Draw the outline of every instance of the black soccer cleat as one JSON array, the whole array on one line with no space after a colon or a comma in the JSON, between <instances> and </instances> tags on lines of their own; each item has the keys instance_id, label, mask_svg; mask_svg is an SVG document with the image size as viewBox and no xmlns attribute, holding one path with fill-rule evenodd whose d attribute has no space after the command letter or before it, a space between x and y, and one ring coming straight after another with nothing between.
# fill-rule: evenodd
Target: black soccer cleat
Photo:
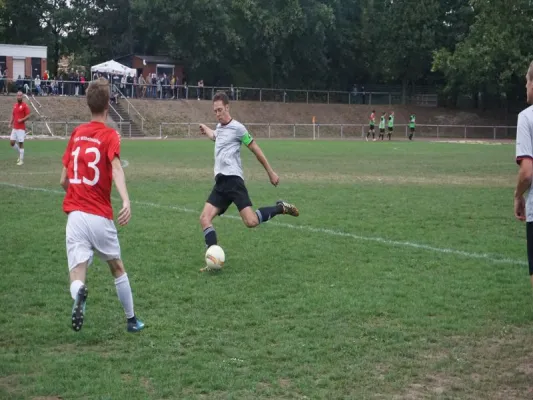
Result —
<instances>
[{"instance_id":1,"label":"black soccer cleat","mask_svg":"<svg viewBox=\"0 0 533 400\"><path fill-rule=\"evenodd\" d=\"M82 326L83 326L86 301L88 294L88 290L86 286L82 285L78 291L76 298L73 305L72 312L72 329L77 332L81 330Z\"/></svg>"}]
</instances>

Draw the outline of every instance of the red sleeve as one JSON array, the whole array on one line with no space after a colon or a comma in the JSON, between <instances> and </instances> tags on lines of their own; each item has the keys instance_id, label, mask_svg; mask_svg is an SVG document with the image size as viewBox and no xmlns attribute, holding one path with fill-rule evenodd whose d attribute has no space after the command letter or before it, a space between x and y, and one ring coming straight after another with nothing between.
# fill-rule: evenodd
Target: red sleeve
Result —
<instances>
[{"instance_id":1,"label":"red sleeve","mask_svg":"<svg viewBox=\"0 0 533 400\"><path fill-rule=\"evenodd\" d=\"M113 130L111 134L110 133L110 138L107 152L107 156L109 160L110 161L114 161L112 160L116 157L120 158L120 136L117 131Z\"/></svg>"},{"instance_id":2,"label":"red sleeve","mask_svg":"<svg viewBox=\"0 0 533 400\"><path fill-rule=\"evenodd\" d=\"M70 160L72 144L73 138L76 131L76 129L74 129L74 130L72 133L68 143L62 159L63 165L66 168L68 168L68 165Z\"/></svg>"}]
</instances>

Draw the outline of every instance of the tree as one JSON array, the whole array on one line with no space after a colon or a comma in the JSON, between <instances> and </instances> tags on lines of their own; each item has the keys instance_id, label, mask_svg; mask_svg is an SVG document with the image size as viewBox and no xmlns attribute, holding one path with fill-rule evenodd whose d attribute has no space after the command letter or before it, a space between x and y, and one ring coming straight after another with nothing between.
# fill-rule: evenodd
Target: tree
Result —
<instances>
[{"instance_id":1,"label":"tree","mask_svg":"<svg viewBox=\"0 0 533 400\"><path fill-rule=\"evenodd\" d=\"M492 95L499 96L503 93L513 93L518 82L522 81L526 70L533 55L533 45L530 40L529 26L533 18L533 11L529 0L517 0L511 3L503 0L477 0L472 2L476 16L468 35L462 43L457 44L454 51L447 49L441 49L434 54L433 70L442 72L446 79L445 93L452 96L461 93Z\"/></svg>"}]
</instances>

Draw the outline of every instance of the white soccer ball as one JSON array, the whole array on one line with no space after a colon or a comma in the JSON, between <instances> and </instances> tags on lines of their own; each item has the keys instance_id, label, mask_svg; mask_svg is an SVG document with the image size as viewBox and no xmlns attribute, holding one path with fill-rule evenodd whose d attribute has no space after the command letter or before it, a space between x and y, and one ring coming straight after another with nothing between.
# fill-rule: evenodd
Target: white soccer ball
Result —
<instances>
[{"instance_id":1,"label":"white soccer ball","mask_svg":"<svg viewBox=\"0 0 533 400\"><path fill-rule=\"evenodd\" d=\"M205 261L207 266L213 269L220 269L223 267L225 260L225 255L224 251L220 246L216 245L211 245L207 250L205 254Z\"/></svg>"}]
</instances>

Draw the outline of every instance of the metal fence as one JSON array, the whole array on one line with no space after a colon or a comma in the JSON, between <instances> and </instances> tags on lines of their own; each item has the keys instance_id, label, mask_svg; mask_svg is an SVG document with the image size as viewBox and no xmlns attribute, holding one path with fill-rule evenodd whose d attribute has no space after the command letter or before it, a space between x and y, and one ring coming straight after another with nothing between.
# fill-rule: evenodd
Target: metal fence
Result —
<instances>
[{"instance_id":1,"label":"metal fence","mask_svg":"<svg viewBox=\"0 0 533 400\"><path fill-rule=\"evenodd\" d=\"M111 90L115 85L126 98L170 100L210 100L217 91L224 91L233 101L262 101L290 103L351 104L384 105L401 104L403 99L400 91L346 91L260 88L246 87L208 86L203 87L182 85L138 84L122 84L115 79L111 84ZM14 89L21 90L27 94L69 96L83 96L90 82L66 81L42 81L37 88L34 81L13 81ZM438 106L438 94L416 93L406 97L406 104L433 107Z\"/></svg>"},{"instance_id":2,"label":"metal fence","mask_svg":"<svg viewBox=\"0 0 533 400\"><path fill-rule=\"evenodd\" d=\"M249 129L253 136L262 138L325 139L364 139L369 132L369 127L365 124L292 124L270 123L244 123ZM483 126L461 125L430 125L420 124L416 126L414 136L420 138L441 138L484 139L503 140L514 139L516 135L516 126ZM159 126L159 138L167 137L188 138L202 137L199 130L199 123L168 123L162 122ZM393 138L401 138L408 137L410 133L409 125L404 124L394 126ZM376 126L375 135L378 138L379 130Z\"/></svg>"},{"instance_id":3,"label":"metal fence","mask_svg":"<svg viewBox=\"0 0 533 400\"><path fill-rule=\"evenodd\" d=\"M315 140L326 139L365 139L369 131L368 125L360 124L297 124L275 123L244 123L254 137L278 139L311 139ZM514 140L516 136L516 126L483 126L461 125L436 125L418 124L415 131L415 138L440 139L470 139ZM74 128L87 121L48 121L44 120L27 122L27 131L30 136L68 137ZM181 123L174 123L160 122L158 131L147 135L147 137L160 138L202 138L199 128L199 122ZM401 124L394 126L393 139L405 138L410 135L409 125ZM117 126L123 137L131 137L131 122L116 122ZM0 121L0 135L9 136L11 131L8 127L8 121ZM375 128L375 135L377 139L379 129Z\"/></svg>"}]
</instances>

